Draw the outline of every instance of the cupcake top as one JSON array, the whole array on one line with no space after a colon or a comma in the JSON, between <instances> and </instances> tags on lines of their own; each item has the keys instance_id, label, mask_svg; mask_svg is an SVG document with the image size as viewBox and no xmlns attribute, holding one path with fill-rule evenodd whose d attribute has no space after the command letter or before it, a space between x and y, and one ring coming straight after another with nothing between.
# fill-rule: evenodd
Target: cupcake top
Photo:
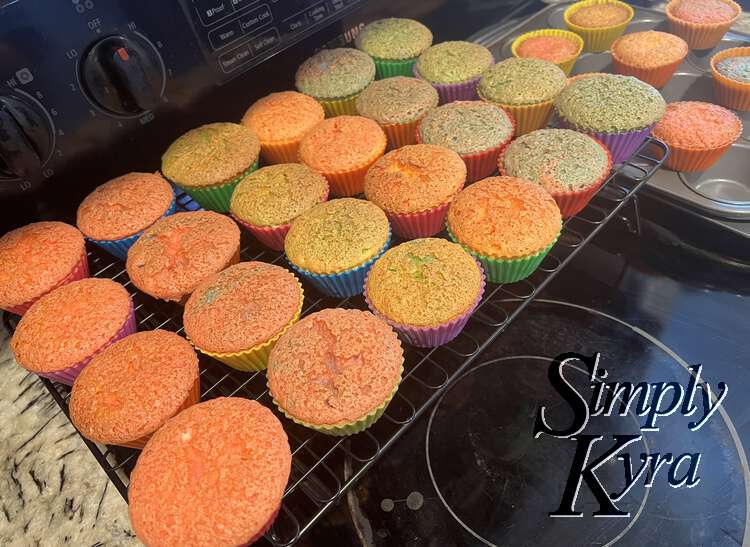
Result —
<instances>
[{"instance_id":1,"label":"cupcake top","mask_svg":"<svg viewBox=\"0 0 750 547\"><path fill-rule=\"evenodd\" d=\"M99 443L114 444L136 440L151 434L180 409L194 385L199 379L198 357L188 341L174 333L162 330L153 330L133 334L116 342L94 357L77 378L73 387L70 402L71 419L77 429L86 437Z\"/></svg>"},{"instance_id":2,"label":"cupcake top","mask_svg":"<svg viewBox=\"0 0 750 547\"><path fill-rule=\"evenodd\" d=\"M419 125L419 140L424 143L442 146L450 149L462 155L478 153L505 143L512 138L514 131L514 123L506 112L497 105L481 101L454 101L434 109L428 113Z\"/></svg>"},{"instance_id":3,"label":"cupcake top","mask_svg":"<svg viewBox=\"0 0 750 547\"><path fill-rule=\"evenodd\" d=\"M280 422L269 409L254 401L242 398L218 398L191 406L171 419L153 435L140 455L131 476L129 491L129 514L135 533L145 544L172 547L191 545L244 545L264 531L278 511L291 469L291 454L287 438Z\"/></svg>"},{"instance_id":4,"label":"cupcake top","mask_svg":"<svg viewBox=\"0 0 750 547\"><path fill-rule=\"evenodd\" d=\"M294 220L285 240L285 251L289 260L298 267L317 274L332 274L359 266L377 255L387 243L390 235L389 223L384 212L374 204L368 201L352 198L344 198L333 200L317 205Z\"/></svg>"},{"instance_id":5,"label":"cupcake top","mask_svg":"<svg viewBox=\"0 0 750 547\"><path fill-rule=\"evenodd\" d=\"M241 181L233 192L230 207L232 214L243 221L258 226L277 226L286 224L313 206L325 200L329 192L327 180L317 172L304 165L296 164L277 164L256 170Z\"/></svg>"},{"instance_id":6,"label":"cupcake top","mask_svg":"<svg viewBox=\"0 0 750 547\"><path fill-rule=\"evenodd\" d=\"M81 259L85 252L85 240L80 231L74 227L61 222L48 221L29 224L6 233L0 239L0 308L16 306L30 301L49 291L69 275Z\"/></svg>"},{"instance_id":7,"label":"cupcake top","mask_svg":"<svg viewBox=\"0 0 750 547\"><path fill-rule=\"evenodd\" d=\"M654 128L653 134L668 144L682 148L689 148L708 149L721 147L734 142L740 135L742 131L742 123L735 113L725 108L711 103L692 101L681 101L668 104L665 115Z\"/></svg>"},{"instance_id":8,"label":"cupcake top","mask_svg":"<svg viewBox=\"0 0 750 547\"><path fill-rule=\"evenodd\" d=\"M388 319L401 324L422 327L441 325L464 314L476 304L483 287L483 278L480 266L461 246L440 238L425 238L405 242L391 249L376 261L368 275L367 288L367 298L374 308Z\"/></svg>"},{"instance_id":9,"label":"cupcake top","mask_svg":"<svg viewBox=\"0 0 750 547\"><path fill-rule=\"evenodd\" d=\"M493 54L485 47L474 43L462 41L446 41L430 47L420 55L415 65L417 73L423 78L433 83L444 84L457 83L479 77L484 70L494 62Z\"/></svg>"},{"instance_id":10,"label":"cupcake top","mask_svg":"<svg viewBox=\"0 0 750 547\"><path fill-rule=\"evenodd\" d=\"M549 61L555 63L564 61L570 59L578 53L579 49L579 45L566 37L560 36L533 36L523 40L516 49L516 56L523 58L534 58Z\"/></svg>"},{"instance_id":11,"label":"cupcake top","mask_svg":"<svg viewBox=\"0 0 750 547\"><path fill-rule=\"evenodd\" d=\"M218 353L227 353L244 351L266 342L284 330L301 310L303 295L299 282L293 274L284 268L263 262L252 261L236 264L210 277L198 286L186 303L183 318L186 336L201 350Z\"/></svg>"},{"instance_id":12,"label":"cupcake top","mask_svg":"<svg viewBox=\"0 0 750 547\"><path fill-rule=\"evenodd\" d=\"M171 185L158 174L133 172L113 179L101 185L85 198L78 208L77 215L77 226L85 236L97 240L115 240L132 236L154 223L168 210L174 197Z\"/></svg>"},{"instance_id":13,"label":"cupcake top","mask_svg":"<svg viewBox=\"0 0 750 547\"><path fill-rule=\"evenodd\" d=\"M129 250L126 266L129 277L138 288L157 298L177 301L194 290L206 277L225 268L238 252L240 236L236 223L226 216L210 211L196 211L176 214L159 220L143 234Z\"/></svg>"},{"instance_id":14,"label":"cupcake top","mask_svg":"<svg viewBox=\"0 0 750 547\"><path fill-rule=\"evenodd\" d=\"M313 127L325 118L323 107L313 98L298 92L290 91L285 91L269 94L252 104L243 116L241 123L251 129L257 136L261 143L273 143L287 141L298 141Z\"/></svg>"},{"instance_id":15,"label":"cupcake top","mask_svg":"<svg viewBox=\"0 0 750 547\"><path fill-rule=\"evenodd\" d=\"M180 185L190 187L204 187L229 182L236 178L255 163L258 158L260 143L254 132L246 126L233 123L212 123L190 130L173 142L162 156L162 172L166 178Z\"/></svg>"},{"instance_id":16,"label":"cupcake top","mask_svg":"<svg viewBox=\"0 0 750 547\"><path fill-rule=\"evenodd\" d=\"M387 142L385 134L378 124L371 119L360 116L352 116L342 115L327 119L315 126L302 140L299 150L299 157L302 162L317 171L324 173L350 170L372 162L384 152Z\"/></svg>"},{"instance_id":17,"label":"cupcake top","mask_svg":"<svg viewBox=\"0 0 750 547\"><path fill-rule=\"evenodd\" d=\"M724 23L729 21L736 17L740 11L738 5L722 0L679 0L677 3L670 6L669 11L676 18L685 21L698 24L709 24Z\"/></svg>"},{"instance_id":18,"label":"cupcake top","mask_svg":"<svg viewBox=\"0 0 750 547\"><path fill-rule=\"evenodd\" d=\"M439 99L438 94L434 87L423 80L400 76L375 81L371 84L357 97L356 106L359 115L372 119L382 125L407 123L421 118L431 109L437 107Z\"/></svg>"},{"instance_id":19,"label":"cupcake top","mask_svg":"<svg viewBox=\"0 0 750 547\"><path fill-rule=\"evenodd\" d=\"M612 46L612 55L623 63L640 68L655 68L684 58L688 52L688 45L683 39L675 35L663 32L651 30L626 34L616 40Z\"/></svg>"},{"instance_id":20,"label":"cupcake top","mask_svg":"<svg viewBox=\"0 0 750 547\"><path fill-rule=\"evenodd\" d=\"M619 25L627 21L630 16L630 12L624 5L617 3L607 3L586 6L579 8L567 18L575 25L586 28L599 28Z\"/></svg>"},{"instance_id":21,"label":"cupcake top","mask_svg":"<svg viewBox=\"0 0 750 547\"><path fill-rule=\"evenodd\" d=\"M403 60L416 57L432 44L433 37L432 33L426 26L415 20L403 18L386 18L371 22L364 27L357 36L355 40L356 47L376 59L395 60Z\"/></svg>"},{"instance_id":22,"label":"cupcake top","mask_svg":"<svg viewBox=\"0 0 750 547\"><path fill-rule=\"evenodd\" d=\"M533 104L553 100L566 85L567 77L562 69L553 63L539 59L509 58L490 67L483 73L477 88L481 97L487 100L499 103L513 105Z\"/></svg>"},{"instance_id":23,"label":"cupcake top","mask_svg":"<svg viewBox=\"0 0 750 547\"><path fill-rule=\"evenodd\" d=\"M587 135L569 129L541 129L521 136L512 142L505 150L501 157L501 171L510 176L532 181L541 185L549 192L577 191L600 181L603 175L609 172L611 162L607 151L602 145Z\"/></svg>"},{"instance_id":24,"label":"cupcake top","mask_svg":"<svg viewBox=\"0 0 750 547\"><path fill-rule=\"evenodd\" d=\"M19 364L32 372L55 372L72 366L89 357L112 339L125 324L132 310L130 295L123 286L109 279L89 278L64 285L41 297L22 317L11 340L11 347Z\"/></svg>"},{"instance_id":25,"label":"cupcake top","mask_svg":"<svg viewBox=\"0 0 750 547\"><path fill-rule=\"evenodd\" d=\"M374 163L365 176L364 189L366 198L384 210L395 213L415 213L436 207L448 201L463 188L467 173L465 163L456 152L440 146L425 144L417 144L402 147L391 151Z\"/></svg>"},{"instance_id":26,"label":"cupcake top","mask_svg":"<svg viewBox=\"0 0 750 547\"><path fill-rule=\"evenodd\" d=\"M513 258L524 257L540 252L556 239L561 229L562 221L558 206L548 192L536 183L512 177L502 176L486 178L468 187L456 196L448 211L447 222L450 230L461 244L482 255L494 258Z\"/></svg>"},{"instance_id":27,"label":"cupcake top","mask_svg":"<svg viewBox=\"0 0 750 547\"><path fill-rule=\"evenodd\" d=\"M728 78L744 84L750 84L750 56L737 56L723 59L716 63L716 69L719 73Z\"/></svg>"},{"instance_id":28,"label":"cupcake top","mask_svg":"<svg viewBox=\"0 0 750 547\"><path fill-rule=\"evenodd\" d=\"M630 131L645 128L657 122L664 113L666 104L660 93L650 85L630 76L605 74L589 77L572 82L561 92L555 102L555 107L559 115L582 130L605 132L615 132Z\"/></svg>"},{"instance_id":29,"label":"cupcake top","mask_svg":"<svg viewBox=\"0 0 750 547\"><path fill-rule=\"evenodd\" d=\"M317 425L338 425L359 420L378 409L392 394L399 383L403 362L403 352L396 334L387 324L368 312L351 309L325 309L304 318L293 326L278 342L271 351L267 373L269 389L273 398L288 414L301 421Z\"/></svg>"},{"instance_id":30,"label":"cupcake top","mask_svg":"<svg viewBox=\"0 0 750 547\"><path fill-rule=\"evenodd\" d=\"M375 66L371 57L365 53L353 48L337 48L335 49L323 49L302 63L296 73L295 80L297 89L302 93L320 99L333 99L346 97L360 92L375 78Z\"/></svg>"}]
</instances>

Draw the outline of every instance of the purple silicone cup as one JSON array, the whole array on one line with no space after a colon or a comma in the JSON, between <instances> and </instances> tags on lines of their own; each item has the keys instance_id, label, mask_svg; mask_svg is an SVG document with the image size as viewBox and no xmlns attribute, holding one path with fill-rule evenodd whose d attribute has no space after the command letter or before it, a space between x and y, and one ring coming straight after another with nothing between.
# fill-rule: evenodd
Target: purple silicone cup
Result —
<instances>
[{"instance_id":1,"label":"purple silicone cup","mask_svg":"<svg viewBox=\"0 0 750 547\"><path fill-rule=\"evenodd\" d=\"M481 77L479 76L475 78L461 82L452 84L443 84L430 82L422 77L417 71L415 62L412 71L415 77L427 81L435 88L439 96L439 104L441 105L455 101L464 101L479 100L479 96L477 92L477 86Z\"/></svg>"},{"instance_id":2,"label":"purple silicone cup","mask_svg":"<svg viewBox=\"0 0 750 547\"><path fill-rule=\"evenodd\" d=\"M463 329L469 319L480 303L484 294L485 284L485 275L480 263L475 260L481 275L481 282L479 294L473 305L463 314L441 325L434 327L416 327L394 322L379 312L369 300L367 288L367 282L369 278L369 272L365 281L364 296L368 307L374 315L384 321L402 336L409 345L420 347L435 347L443 345L455 339Z\"/></svg>"},{"instance_id":3,"label":"purple silicone cup","mask_svg":"<svg viewBox=\"0 0 750 547\"><path fill-rule=\"evenodd\" d=\"M558 118L558 125L563 128L571 129L586 134L595 138L602 142L609 150L612 157L612 164L622 163L630 158L637 149L649 136L655 124L642 129L627 132L613 133L588 131L580 128L561 117Z\"/></svg>"}]
</instances>

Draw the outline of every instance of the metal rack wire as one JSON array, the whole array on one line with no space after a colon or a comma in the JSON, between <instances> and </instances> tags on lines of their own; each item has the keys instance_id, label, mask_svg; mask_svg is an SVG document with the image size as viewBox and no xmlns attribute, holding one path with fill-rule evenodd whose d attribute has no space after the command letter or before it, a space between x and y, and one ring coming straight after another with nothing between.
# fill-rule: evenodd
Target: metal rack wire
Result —
<instances>
[{"instance_id":1,"label":"metal rack wire","mask_svg":"<svg viewBox=\"0 0 750 547\"><path fill-rule=\"evenodd\" d=\"M279 415L288 435L293 455L292 471L279 516L265 539L275 546L289 546L299 539L385 452L438 398L445 390L503 331L585 245L612 219L623 214L625 205L632 200L636 208L635 194L667 158L668 148L656 139L649 139L626 164L618 166L586 209L564 223L560 239L535 273L528 279L512 284L488 286L481 303L460 336L447 345L431 349L422 349L405 346L405 370L400 388L382 418L366 431L347 438L330 437L299 426ZM155 300L137 291L129 280L122 262L93 247L89 253L90 268L93 276L111 278L123 284L132 293L139 330L162 328L182 333L181 310L178 306ZM200 356L201 400L222 396L241 396L255 399L275 410L267 392L265 374L237 371L205 356ZM117 447L101 446L84 439L86 444L126 501L128 477L137 459L138 451ZM367 308L361 296L340 301L322 296L306 284L303 315L329 307ZM260 260L284 265L285 260L282 254L263 249L249 238L241 250L242 260ZM69 387L43 379L44 384L67 415ZM187 195L178 199L179 207L190 210L198 207Z\"/></svg>"}]
</instances>

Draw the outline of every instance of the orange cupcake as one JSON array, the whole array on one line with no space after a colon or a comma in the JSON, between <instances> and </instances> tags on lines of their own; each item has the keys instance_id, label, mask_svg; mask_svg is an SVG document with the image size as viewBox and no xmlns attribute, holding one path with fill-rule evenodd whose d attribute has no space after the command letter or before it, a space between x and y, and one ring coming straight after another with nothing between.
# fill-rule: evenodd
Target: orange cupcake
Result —
<instances>
[{"instance_id":1,"label":"orange cupcake","mask_svg":"<svg viewBox=\"0 0 750 547\"><path fill-rule=\"evenodd\" d=\"M303 302L302 286L294 275L284 268L263 262L250 261L234 265L204 281L193 293L186 303L183 318L186 335L199 351L240 370L262 370L266 368L268 355L277 340L299 319Z\"/></svg>"},{"instance_id":2,"label":"orange cupcake","mask_svg":"<svg viewBox=\"0 0 750 547\"><path fill-rule=\"evenodd\" d=\"M582 0L572 4L565 9L563 16L567 28L580 36L584 43L584 52L596 52L607 51L615 40L621 36L634 16L634 9L626 3L618 0Z\"/></svg>"},{"instance_id":3,"label":"orange cupcake","mask_svg":"<svg viewBox=\"0 0 750 547\"><path fill-rule=\"evenodd\" d=\"M151 435L171 417L199 401L200 389L198 358L190 344L177 334L162 329L132 334L113 344L93 358L74 383L69 404L71 421L82 435L95 442L142 449Z\"/></svg>"},{"instance_id":4,"label":"orange cupcake","mask_svg":"<svg viewBox=\"0 0 750 547\"><path fill-rule=\"evenodd\" d=\"M58 288L40 298L21 319L10 343L19 366L55 381L70 385L95 355L117 340L135 332L136 326L133 307L129 294L122 285L107 279L90 278L73 282Z\"/></svg>"},{"instance_id":5,"label":"orange cupcake","mask_svg":"<svg viewBox=\"0 0 750 547\"><path fill-rule=\"evenodd\" d=\"M31 305L43 295L60 286L89 276L89 271L84 236L74 227L61 222L36 222L11 231L0 237L0 308L22 316Z\"/></svg>"},{"instance_id":6,"label":"orange cupcake","mask_svg":"<svg viewBox=\"0 0 750 547\"><path fill-rule=\"evenodd\" d=\"M243 116L241 123L253 130L259 139L261 147L261 154L267 163L292 163L298 161L298 151L299 145L304 135L325 118L325 111L318 101L304 94L292 91L284 91L270 94L253 103Z\"/></svg>"},{"instance_id":7,"label":"orange cupcake","mask_svg":"<svg viewBox=\"0 0 750 547\"><path fill-rule=\"evenodd\" d=\"M453 198L463 187L466 180L467 169L463 160L456 152L440 146L425 144L418 144L403 147L388 153L373 164L365 176L364 189L366 198L384 210L395 233L408 239L432 236L442 230L448 207Z\"/></svg>"},{"instance_id":8,"label":"orange cupcake","mask_svg":"<svg viewBox=\"0 0 750 547\"><path fill-rule=\"evenodd\" d=\"M739 17L742 11L740 5L730 0L671 0L667 5L665 10L670 32L684 39L691 49L709 49L715 47Z\"/></svg>"},{"instance_id":9,"label":"orange cupcake","mask_svg":"<svg viewBox=\"0 0 750 547\"><path fill-rule=\"evenodd\" d=\"M385 151L387 143L386 135L377 123L370 119L358 116L343 115L325 120L314 127L302 140L299 150L299 158L301 162L324 175L329 183L332 195L340 197L353 196L363 192L364 175L369 168Z\"/></svg>"},{"instance_id":10,"label":"orange cupcake","mask_svg":"<svg viewBox=\"0 0 750 547\"><path fill-rule=\"evenodd\" d=\"M693 101L669 103L665 114L653 129L653 135L670 146L670 154L665 163L668 168L677 171L704 171L719 160L722 156L740 136L742 132L742 123L734 113L722 107L709 103Z\"/></svg>"},{"instance_id":11,"label":"orange cupcake","mask_svg":"<svg viewBox=\"0 0 750 547\"><path fill-rule=\"evenodd\" d=\"M176 214L159 220L142 235L129 251L126 266L129 277L136 287L155 298L182 303L198 285L209 276L239 261L240 234L238 226L229 217L210 211L197 211Z\"/></svg>"},{"instance_id":12,"label":"orange cupcake","mask_svg":"<svg viewBox=\"0 0 750 547\"><path fill-rule=\"evenodd\" d=\"M663 87L671 78L677 68L681 64L688 54L688 45L684 40L672 34L656 31L646 31L627 34L615 41L611 50L615 71L620 74L633 76L657 88Z\"/></svg>"},{"instance_id":13,"label":"orange cupcake","mask_svg":"<svg viewBox=\"0 0 750 547\"><path fill-rule=\"evenodd\" d=\"M267 372L269 390L274 402L285 415L297 423L330 435L350 435L370 427L382 414L397 390L403 370L403 352L396 333L386 323L369 312L351 309L325 309L304 318L283 335L272 351Z\"/></svg>"},{"instance_id":14,"label":"orange cupcake","mask_svg":"<svg viewBox=\"0 0 750 547\"><path fill-rule=\"evenodd\" d=\"M279 421L270 410L254 401L238 398L219 398L194 405L172 418L154 434L139 457L131 476L129 491L129 514L136 536L147 545L165 547L220 545L246 545L259 539L270 527L279 510L291 468L291 453L286 435Z\"/></svg>"}]
</instances>

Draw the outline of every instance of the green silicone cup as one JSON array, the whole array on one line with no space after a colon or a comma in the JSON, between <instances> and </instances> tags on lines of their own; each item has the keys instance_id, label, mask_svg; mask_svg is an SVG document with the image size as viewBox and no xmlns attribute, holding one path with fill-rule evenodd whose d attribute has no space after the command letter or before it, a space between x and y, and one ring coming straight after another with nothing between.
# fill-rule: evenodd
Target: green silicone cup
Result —
<instances>
[{"instance_id":1,"label":"green silicone cup","mask_svg":"<svg viewBox=\"0 0 750 547\"><path fill-rule=\"evenodd\" d=\"M225 213L229 211L231 198L234 189L239 183L243 179L258 168L259 160L256 159L252 166L232 181L213 186L203 187L192 187L176 184L193 198L205 209Z\"/></svg>"},{"instance_id":2,"label":"green silicone cup","mask_svg":"<svg viewBox=\"0 0 750 547\"><path fill-rule=\"evenodd\" d=\"M398 76L402 76L413 77L413 66L417 58L413 58L400 60L390 60L373 58L376 69L376 79L383 79Z\"/></svg>"}]
</instances>

